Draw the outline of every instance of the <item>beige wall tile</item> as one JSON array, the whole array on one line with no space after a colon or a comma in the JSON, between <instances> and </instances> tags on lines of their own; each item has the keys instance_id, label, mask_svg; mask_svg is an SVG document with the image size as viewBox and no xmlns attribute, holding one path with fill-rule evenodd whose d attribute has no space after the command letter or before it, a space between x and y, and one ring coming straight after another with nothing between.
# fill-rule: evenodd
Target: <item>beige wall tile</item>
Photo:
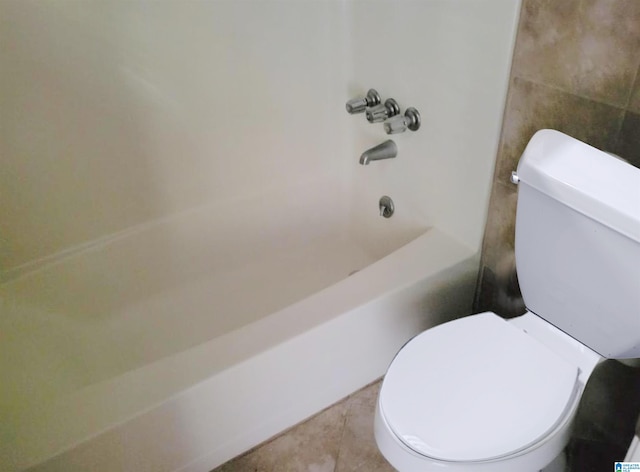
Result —
<instances>
[{"instance_id":1,"label":"beige wall tile","mask_svg":"<svg viewBox=\"0 0 640 472\"><path fill-rule=\"evenodd\" d=\"M515 222L517 199L517 187L512 184L503 184L499 182L494 182L490 204L489 214L483 243L482 262L482 270L475 306L475 311L486 311L490 310L502 316L509 317L516 316L523 313L525 309L515 275L515 259L514 255L515 231Z\"/></svg>"},{"instance_id":2,"label":"beige wall tile","mask_svg":"<svg viewBox=\"0 0 640 472\"><path fill-rule=\"evenodd\" d=\"M513 75L539 83L559 88L565 91L613 105L623 107L627 104L640 58L640 3L636 0L524 0L519 33L514 56Z\"/></svg>"},{"instance_id":3,"label":"beige wall tile","mask_svg":"<svg viewBox=\"0 0 640 472\"><path fill-rule=\"evenodd\" d=\"M635 166L640 168L640 114L635 113L628 111L625 116L619 136L615 151L619 155Z\"/></svg>"},{"instance_id":4,"label":"beige wall tile","mask_svg":"<svg viewBox=\"0 0 640 472\"><path fill-rule=\"evenodd\" d=\"M489 213L483 246L483 264L495 268L500 256L505 252L513 252L514 248L515 224L515 216L517 200L517 186L513 184L505 184L498 182L494 182L490 203Z\"/></svg>"},{"instance_id":5,"label":"beige wall tile","mask_svg":"<svg viewBox=\"0 0 640 472\"><path fill-rule=\"evenodd\" d=\"M516 300L517 288L507 286L510 282L505 273L513 254L513 239L515 220L515 191L509 181L511 172L516 169L520 157L532 135L539 129L548 128L556 129L603 150L616 152L637 165L640 160L640 25L640 0L524 0L515 50L511 81L496 165L493 188L483 244L482 261L475 305L476 310L493 310L506 316L518 310L522 303Z\"/></svg>"},{"instance_id":6,"label":"beige wall tile","mask_svg":"<svg viewBox=\"0 0 640 472\"><path fill-rule=\"evenodd\" d=\"M547 128L556 129L602 150L613 150L616 142L615 138L624 117L624 109L596 102L552 88L515 78L511 84L496 169L496 177L502 184L507 184L512 171L516 169L520 157L530 139L537 130Z\"/></svg>"}]
</instances>

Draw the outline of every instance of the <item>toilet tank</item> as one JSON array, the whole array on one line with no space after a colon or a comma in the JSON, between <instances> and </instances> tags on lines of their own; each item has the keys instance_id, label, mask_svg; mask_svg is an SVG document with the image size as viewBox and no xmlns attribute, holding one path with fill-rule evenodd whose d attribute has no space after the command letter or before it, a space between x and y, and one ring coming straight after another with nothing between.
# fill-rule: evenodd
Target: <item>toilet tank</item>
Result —
<instances>
[{"instance_id":1,"label":"toilet tank","mask_svg":"<svg viewBox=\"0 0 640 472\"><path fill-rule=\"evenodd\" d=\"M533 136L521 158L514 180L519 183L515 241L517 273L526 308L608 359L640 357L640 169L559 132L551 130L540 130Z\"/></svg>"}]
</instances>

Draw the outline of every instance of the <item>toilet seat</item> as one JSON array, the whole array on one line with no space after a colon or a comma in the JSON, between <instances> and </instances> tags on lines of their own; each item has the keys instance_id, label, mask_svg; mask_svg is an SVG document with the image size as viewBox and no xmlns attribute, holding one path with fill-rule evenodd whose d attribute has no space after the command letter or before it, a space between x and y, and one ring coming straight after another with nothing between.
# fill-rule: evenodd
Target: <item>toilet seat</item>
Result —
<instances>
[{"instance_id":1,"label":"toilet seat","mask_svg":"<svg viewBox=\"0 0 640 472\"><path fill-rule=\"evenodd\" d=\"M424 332L405 345L393 361L387 373L380 392L380 409L390 429L400 441L416 453L439 461L476 462L496 460L523 451L543 439L564 419L579 392L578 369L532 337L493 313L482 313L443 324Z\"/></svg>"}]
</instances>

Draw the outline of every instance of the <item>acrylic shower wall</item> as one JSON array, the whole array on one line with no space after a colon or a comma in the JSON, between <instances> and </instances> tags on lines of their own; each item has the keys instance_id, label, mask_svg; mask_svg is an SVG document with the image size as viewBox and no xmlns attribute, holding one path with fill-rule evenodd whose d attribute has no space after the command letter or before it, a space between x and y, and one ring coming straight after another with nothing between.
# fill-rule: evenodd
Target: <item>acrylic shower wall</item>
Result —
<instances>
[{"instance_id":1,"label":"acrylic shower wall","mask_svg":"<svg viewBox=\"0 0 640 472\"><path fill-rule=\"evenodd\" d=\"M11 1L0 4L3 134L0 141L3 171L0 175L1 236L0 268L8 269L96 238L195 206L216 202L230 202L258 193L345 173L347 133L337 123L342 114L346 79L343 64L344 15L336 2L148 2L31 2Z\"/></svg>"},{"instance_id":2,"label":"acrylic shower wall","mask_svg":"<svg viewBox=\"0 0 640 472\"><path fill-rule=\"evenodd\" d=\"M353 199L354 219L359 220L358 227L370 232L382 231L374 222L377 213L372 209L380 195L387 193L393 198L397 208L393 223L411 228L426 224L440 228L471 248L479 248L483 232L487 202L507 84L503 73L509 70L520 1L516 0L433 0L429 1L399 1L349 2L352 71L349 80L351 96L366 86L373 86L385 97L395 97L403 110L412 105L421 112L422 126L417 132L407 132L393 137L398 146L398 157L394 160L376 162L364 168L355 165L356 157L364 150L388 138L379 125L371 125L357 118L352 136L356 144L350 160L352 173L351 184L359 198Z\"/></svg>"},{"instance_id":3,"label":"acrylic shower wall","mask_svg":"<svg viewBox=\"0 0 640 472\"><path fill-rule=\"evenodd\" d=\"M128 228L202 205L228 205L251 196L264 195L264 212L269 212L269 195L284 188L314 188L320 186L333 198L323 213L307 215L310 219L327 218L335 201L352 207L351 220L360 220L365 231L377 221L377 199L386 192L396 200L397 214L389 223L417 229L436 225L475 249L479 247L509 64L512 38L519 2L508 0L474 1L248 1L24 2L16 0L0 3L1 135L0 209L0 273ZM369 125L363 116L348 116L343 102L366 91L373 86L385 97L395 97L403 108L417 106L424 120L420 131L397 136L399 158L365 167L356 164L361 151L386 139L381 125Z\"/></svg>"}]
</instances>

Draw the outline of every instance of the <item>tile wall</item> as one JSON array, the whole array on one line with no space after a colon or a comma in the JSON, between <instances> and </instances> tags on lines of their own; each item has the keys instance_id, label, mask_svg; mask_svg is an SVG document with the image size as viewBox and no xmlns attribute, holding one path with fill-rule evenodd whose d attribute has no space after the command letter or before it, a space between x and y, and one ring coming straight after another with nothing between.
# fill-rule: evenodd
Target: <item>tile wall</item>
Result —
<instances>
[{"instance_id":1,"label":"tile wall","mask_svg":"<svg viewBox=\"0 0 640 472\"><path fill-rule=\"evenodd\" d=\"M482 260L476 299L476 311L492 310L504 316L515 316L524 310L513 274L516 187L508 181L528 141L537 130L544 128L557 129L600 149L616 153L640 168L640 0L524 0L522 7L508 94L482 250Z\"/></svg>"}]
</instances>

